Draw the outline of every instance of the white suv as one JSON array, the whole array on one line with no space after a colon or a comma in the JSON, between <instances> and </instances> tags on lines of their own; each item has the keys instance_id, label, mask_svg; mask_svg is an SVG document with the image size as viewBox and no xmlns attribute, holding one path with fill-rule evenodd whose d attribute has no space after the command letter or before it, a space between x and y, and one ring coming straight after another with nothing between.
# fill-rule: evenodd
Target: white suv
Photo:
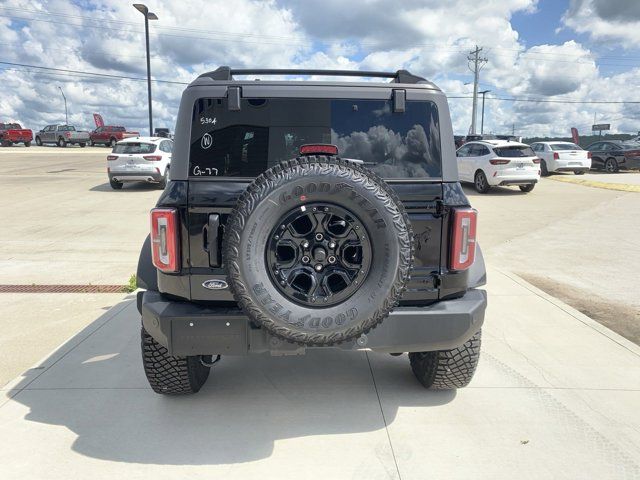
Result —
<instances>
[{"instance_id":1,"label":"white suv","mask_svg":"<svg viewBox=\"0 0 640 480\"><path fill-rule=\"evenodd\" d=\"M167 183L173 147L173 141L165 138L157 137L135 137L119 141L107 157L107 170L111 187L115 189L121 189L124 182L140 181L157 184L163 190Z\"/></svg>"},{"instance_id":2,"label":"white suv","mask_svg":"<svg viewBox=\"0 0 640 480\"><path fill-rule=\"evenodd\" d=\"M485 140L466 143L457 150L457 158L460 182L473 182L478 193L487 193L492 186L507 186L516 185L524 192L531 192L540 178L540 160L529 146L525 144L506 140Z\"/></svg>"}]
</instances>

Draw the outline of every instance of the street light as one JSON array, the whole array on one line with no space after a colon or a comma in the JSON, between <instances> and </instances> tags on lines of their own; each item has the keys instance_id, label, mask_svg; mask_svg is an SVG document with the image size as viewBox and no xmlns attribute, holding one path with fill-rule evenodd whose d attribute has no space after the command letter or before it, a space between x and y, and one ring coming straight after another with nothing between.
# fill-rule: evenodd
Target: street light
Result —
<instances>
[{"instance_id":1,"label":"street light","mask_svg":"<svg viewBox=\"0 0 640 480\"><path fill-rule=\"evenodd\" d=\"M134 4L132 5L145 16L145 28L146 50L147 73L148 95L149 126L149 135L153 136L152 110L151 78L150 69L149 35L148 20L159 20L155 13L150 12L147 6L143 4Z\"/></svg>"},{"instance_id":2,"label":"street light","mask_svg":"<svg viewBox=\"0 0 640 480\"><path fill-rule=\"evenodd\" d=\"M481 124L481 136L483 133L484 116L485 104L485 95L490 92L492 91L490 90L479 91L478 93L482 94L482 105Z\"/></svg>"},{"instance_id":3,"label":"street light","mask_svg":"<svg viewBox=\"0 0 640 480\"><path fill-rule=\"evenodd\" d=\"M59 85L58 87L60 90L64 100L65 108L65 125L68 125L68 117L67 104L66 97L61 87Z\"/></svg>"}]
</instances>

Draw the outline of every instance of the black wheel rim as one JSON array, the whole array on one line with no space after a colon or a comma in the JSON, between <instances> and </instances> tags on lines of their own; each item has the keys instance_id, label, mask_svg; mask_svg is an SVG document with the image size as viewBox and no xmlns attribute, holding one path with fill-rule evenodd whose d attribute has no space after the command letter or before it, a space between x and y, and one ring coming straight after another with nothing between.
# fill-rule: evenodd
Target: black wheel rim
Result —
<instances>
[{"instance_id":1,"label":"black wheel rim","mask_svg":"<svg viewBox=\"0 0 640 480\"><path fill-rule=\"evenodd\" d=\"M291 301L305 306L321 308L338 304L351 297L362 285L370 269L373 252L371 246L369 236L362 222L351 212L335 205L315 203L298 207L283 216L268 237L265 262L271 279L276 287Z\"/></svg>"}]
</instances>

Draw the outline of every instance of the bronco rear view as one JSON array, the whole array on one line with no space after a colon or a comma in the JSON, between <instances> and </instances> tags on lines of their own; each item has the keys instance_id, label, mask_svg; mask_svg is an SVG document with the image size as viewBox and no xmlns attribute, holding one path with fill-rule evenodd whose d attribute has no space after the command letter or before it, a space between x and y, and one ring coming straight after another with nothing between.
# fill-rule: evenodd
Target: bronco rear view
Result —
<instances>
[{"instance_id":1,"label":"bronco rear view","mask_svg":"<svg viewBox=\"0 0 640 480\"><path fill-rule=\"evenodd\" d=\"M259 353L276 355L303 354L307 348L335 348L407 355L419 383L430 389L449 389L467 386L477 366L486 303L484 263L476 238L476 215L459 184L451 121L446 96L433 83L402 70L393 73L349 71L284 70L234 70L224 66L198 77L183 93L177 121L170 179L151 215L151 233L141 251L138 269L138 307L142 316L142 357L146 376L155 392L166 394L197 393L221 356ZM379 81L255 80L256 74L283 79L287 76L372 77Z\"/></svg>"}]
</instances>

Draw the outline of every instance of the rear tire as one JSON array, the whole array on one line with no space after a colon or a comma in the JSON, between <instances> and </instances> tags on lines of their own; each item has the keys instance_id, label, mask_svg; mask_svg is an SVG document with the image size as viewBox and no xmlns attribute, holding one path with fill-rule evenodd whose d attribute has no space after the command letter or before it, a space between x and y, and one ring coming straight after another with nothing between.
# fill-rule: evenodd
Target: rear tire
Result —
<instances>
[{"instance_id":1,"label":"rear tire","mask_svg":"<svg viewBox=\"0 0 640 480\"><path fill-rule=\"evenodd\" d=\"M535 185L536 184L529 184L527 185L520 185L519 187L522 192L526 193L530 192L534 189Z\"/></svg>"},{"instance_id":2,"label":"rear tire","mask_svg":"<svg viewBox=\"0 0 640 480\"><path fill-rule=\"evenodd\" d=\"M1 144L3 147L8 147L12 146L12 142L8 141L2 141Z\"/></svg>"},{"instance_id":3,"label":"rear tire","mask_svg":"<svg viewBox=\"0 0 640 480\"><path fill-rule=\"evenodd\" d=\"M25 143L24 141L24 146L26 147L30 147L31 145L31 141L26 141Z\"/></svg>"},{"instance_id":4,"label":"rear tire","mask_svg":"<svg viewBox=\"0 0 640 480\"><path fill-rule=\"evenodd\" d=\"M550 173L548 170L545 160L542 160L540 164L541 170L541 176L546 177L550 175Z\"/></svg>"},{"instance_id":5,"label":"rear tire","mask_svg":"<svg viewBox=\"0 0 640 480\"><path fill-rule=\"evenodd\" d=\"M109 144L110 147L113 148L116 146L117 142L118 141L114 138L111 138Z\"/></svg>"},{"instance_id":6,"label":"rear tire","mask_svg":"<svg viewBox=\"0 0 640 480\"><path fill-rule=\"evenodd\" d=\"M86 145L86 143L81 143L79 144L81 148L84 148Z\"/></svg>"},{"instance_id":7,"label":"rear tire","mask_svg":"<svg viewBox=\"0 0 640 480\"><path fill-rule=\"evenodd\" d=\"M481 170L476 172L474 179L474 185L477 192L483 194L487 193L491 187L488 183L485 173Z\"/></svg>"},{"instance_id":8,"label":"rear tire","mask_svg":"<svg viewBox=\"0 0 640 480\"><path fill-rule=\"evenodd\" d=\"M35 142L36 140L36 145L38 146L42 146L42 142L40 138L41 137L36 137Z\"/></svg>"},{"instance_id":9,"label":"rear tire","mask_svg":"<svg viewBox=\"0 0 640 480\"><path fill-rule=\"evenodd\" d=\"M155 341L145 330L141 327L141 346L143 366L148 381L154 392L167 395L179 395L192 394L198 392L207 380L211 368L203 365L199 356L192 356L182 357L169 355L166 348Z\"/></svg>"},{"instance_id":10,"label":"rear tire","mask_svg":"<svg viewBox=\"0 0 640 480\"><path fill-rule=\"evenodd\" d=\"M89 146L93 146L95 145L92 140L88 140L87 145Z\"/></svg>"},{"instance_id":11,"label":"rear tire","mask_svg":"<svg viewBox=\"0 0 640 480\"><path fill-rule=\"evenodd\" d=\"M157 185L158 189L164 190L167 184L169 172L168 168L166 168L162 180L159 181Z\"/></svg>"},{"instance_id":12,"label":"rear tire","mask_svg":"<svg viewBox=\"0 0 640 480\"><path fill-rule=\"evenodd\" d=\"M577 175L581 175L585 174L585 171L583 170L578 170L574 171L574 174Z\"/></svg>"},{"instance_id":13,"label":"rear tire","mask_svg":"<svg viewBox=\"0 0 640 480\"><path fill-rule=\"evenodd\" d=\"M481 329L464 344L454 349L429 352L409 352L409 357L412 370L419 382L426 388L433 390L445 390L461 388L467 386L475 373L479 359L481 343Z\"/></svg>"},{"instance_id":14,"label":"rear tire","mask_svg":"<svg viewBox=\"0 0 640 480\"><path fill-rule=\"evenodd\" d=\"M611 158L606 159L604 166L605 171L608 173L616 173L620 170L619 169L618 163L616 159L611 157Z\"/></svg>"},{"instance_id":15,"label":"rear tire","mask_svg":"<svg viewBox=\"0 0 640 480\"><path fill-rule=\"evenodd\" d=\"M66 140L64 138L60 137L57 142L58 146L63 148L67 146Z\"/></svg>"},{"instance_id":16,"label":"rear tire","mask_svg":"<svg viewBox=\"0 0 640 480\"><path fill-rule=\"evenodd\" d=\"M111 188L115 190L119 190L123 188L123 184L122 182L118 182L111 179L110 180L110 184Z\"/></svg>"}]
</instances>

